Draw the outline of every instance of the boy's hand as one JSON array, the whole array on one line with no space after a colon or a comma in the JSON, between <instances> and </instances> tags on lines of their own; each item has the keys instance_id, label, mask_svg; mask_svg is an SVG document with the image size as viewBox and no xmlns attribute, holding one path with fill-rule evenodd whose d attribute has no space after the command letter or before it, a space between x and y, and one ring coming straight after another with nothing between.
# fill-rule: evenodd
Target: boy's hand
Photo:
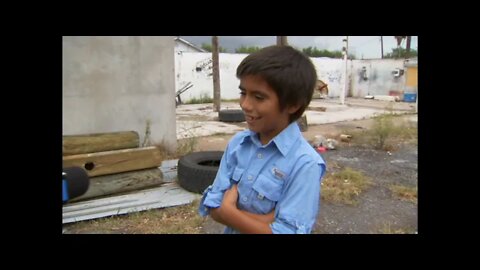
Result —
<instances>
[{"instance_id":1,"label":"boy's hand","mask_svg":"<svg viewBox=\"0 0 480 270\"><path fill-rule=\"evenodd\" d=\"M236 205L238 198L238 192L237 185L235 184L229 189L225 191L223 200L222 201L220 207L211 209L210 212L211 217L216 221L221 223L225 225L228 225L225 220L225 216L229 214L232 210L237 210L237 205Z\"/></svg>"},{"instance_id":2,"label":"boy's hand","mask_svg":"<svg viewBox=\"0 0 480 270\"><path fill-rule=\"evenodd\" d=\"M272 233L271 229L268 225L274 221L274 210L269 213L264 215L251 213L237 208L238 192L237 185L233 185L230 189L226 190L220 207L211 209L210 214L212 218L216 221L233 228L243 233Z\"/></svg>"},{"instance_id":3,"label":"boy's hand","mask_svg":"<svg viewBox=\"0 0 480 270\"><path fill-rule=\"evenodd\" d=\"M222 205L225 204L231 207L237 208L238 193L237 184L234 184L230 189L225 192L223 202L222 200Z\"/></svg>"},{"instance_id":4,"label":"boy's hand","mask_svg":"<svg viewBox=\"0 0 480 270\"><path fill-rule=\"evenodd\" d=\"M230 210L233 206L233 208L238 209L237 205L238 195L238 190L237 183L230 188L230 189L226 191L224 195L224 199L222 203L222 207L227 206ZM243 213L251 217L268 224L274 222L275 218L274 219L275 209L273 209L270 213L262 215L263 214L256 214L245 211L242 210Z\"/></svg>"}]
</instances>

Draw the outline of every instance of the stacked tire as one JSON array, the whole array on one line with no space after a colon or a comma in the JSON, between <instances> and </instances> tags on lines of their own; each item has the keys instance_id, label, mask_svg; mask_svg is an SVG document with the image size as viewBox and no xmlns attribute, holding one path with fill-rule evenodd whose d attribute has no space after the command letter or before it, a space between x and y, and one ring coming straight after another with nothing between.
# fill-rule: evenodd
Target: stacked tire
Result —
<instances>
[{"instance_id":1,"label":"stacked tire","mask_svg":"<svg viewBox=\"0 0 480 270\"><path fill-rule=\"evenodd\" d=\"M223 122L243 122L245 121L245 117L243 111L241 110L220 110L219 113L219 120Z\"/></svg>"},{"instance_id":2,"label":"stacked tire","mask_svg":"<svg viewBox=\"0 0 480 270\"><path fill-rule=\"evenodd\" d=\"M185 155L179 159L177 168L178 178L178 182L180 186L188 191L201 194L208 186L212 184L215 178L224 152L222 151L201 151L199 152L195 152Z\"/></svg>"}]
</instances>

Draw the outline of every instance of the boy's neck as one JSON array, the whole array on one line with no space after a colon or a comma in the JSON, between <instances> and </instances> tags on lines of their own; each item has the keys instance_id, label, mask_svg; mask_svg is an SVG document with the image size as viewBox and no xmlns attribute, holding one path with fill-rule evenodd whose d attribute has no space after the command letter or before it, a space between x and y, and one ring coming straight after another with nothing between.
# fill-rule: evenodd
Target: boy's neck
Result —
<instances>
[{"instance_id":1,"label":"boy's neck","mask_svg":"<svg viewBox=\"0 0 480 270\"><path fill-rule=\"evenodd\" d=\"M258 138L260 142L262 145L266 145L272 140L286 129L291 123L287 123L287 125L282 128L278 133L274 134L263 134L257 133Z\"/></svg>"}]
</instances>

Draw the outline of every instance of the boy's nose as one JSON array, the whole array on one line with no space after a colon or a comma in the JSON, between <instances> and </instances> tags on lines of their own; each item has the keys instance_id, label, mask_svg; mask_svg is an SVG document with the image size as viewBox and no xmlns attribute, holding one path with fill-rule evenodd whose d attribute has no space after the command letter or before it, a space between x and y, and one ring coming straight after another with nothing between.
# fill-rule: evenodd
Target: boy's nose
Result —
<instances>
[{"instance_id":1,"label":"boy's nose","mask_svg":"<svg viewBox=\"0 0 480 270\"><path fill-rule=\"evenodd\" d=\"M241 106L242 110L247 111L247 112L252 110L251 102L249 102L249 98L247 97L246 97L240 100L240 108Z\"/></svg>"}]
</instances>

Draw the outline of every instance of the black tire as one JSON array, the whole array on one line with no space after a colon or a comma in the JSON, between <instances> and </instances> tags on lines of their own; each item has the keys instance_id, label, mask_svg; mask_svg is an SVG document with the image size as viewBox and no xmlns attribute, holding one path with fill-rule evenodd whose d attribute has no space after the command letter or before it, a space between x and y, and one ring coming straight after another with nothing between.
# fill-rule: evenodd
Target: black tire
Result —
<instances>
[{"instance_id":1,"label":"black tire","mask_svg":"<svg viewBox=\"0 0 480 270\"><path fill-rule=\"evenodd\" d=\"M245 121L245 117L243 111L241 110L220 110L219 113L219 120L223 122L243 122Z\"/></svg>"},{"instance_id":2,"label":"black tire","mask_svg":"<svg viewBox=\"0 0 480 270\"><path fill-rule=\"evenodd\" d=\"M207 187L212 184L216 176L223 153L223 151L202 151L200 152L195 152L185 155L179 159L177 168L178 178L178 182L181 187L191 192L202 194Z\"/></svg>"}]
</instances>

